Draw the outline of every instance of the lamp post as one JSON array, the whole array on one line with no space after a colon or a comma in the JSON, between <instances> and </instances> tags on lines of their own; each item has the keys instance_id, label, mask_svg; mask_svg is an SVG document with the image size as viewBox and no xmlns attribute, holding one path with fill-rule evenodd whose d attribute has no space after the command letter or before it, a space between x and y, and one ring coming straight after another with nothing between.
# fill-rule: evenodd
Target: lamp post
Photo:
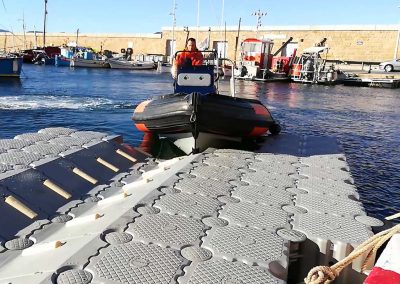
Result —
<instances>
[{"instance_id":1,"label":"lamp post","mask_svg":"<svg viewBox=\"0 0 400 284\"><path fill-rule=\"evenodd\" d=\"M262 25L261 20L262 17L268 14L266 13L268 12L261 12L260 8L259 10L252 13L251 15L253 16L257 16L256 33L256 38L258 34L258 28Z\"/></svg>"}]
</instances>

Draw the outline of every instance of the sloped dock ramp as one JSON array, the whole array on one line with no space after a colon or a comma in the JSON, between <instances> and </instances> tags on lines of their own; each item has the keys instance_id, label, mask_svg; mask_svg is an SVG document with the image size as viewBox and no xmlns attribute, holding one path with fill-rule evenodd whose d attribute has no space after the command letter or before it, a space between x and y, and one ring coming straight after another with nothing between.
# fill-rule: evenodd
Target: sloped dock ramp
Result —
<instances>
[{"instance_id":1,"label":"sloped dock ramp","mask_svg":"<svg viewBox=\"0 0 400 284\"><path fill-rule=\"evenodd\" d=\"M366 216L344 156L333 139L321 137L301 137L286 135L268 137L258 152L223 149L210 149L200 154L159 161L140 151L122 144L121 137L90 131L78 131L66 128L47 128L35 133L20 134L13 139L0 139L0 283L48 283L71 284L102 283L106 284L133 283L217 283L225 284L264 283L299 283L312 266L330 264L344 258L356 246L372 235L371 226L383 225L379 220ZM361 263L356 263L345 271L337 283L360 283L364 277L359 272Z\"/></svg>"}]
</instances>

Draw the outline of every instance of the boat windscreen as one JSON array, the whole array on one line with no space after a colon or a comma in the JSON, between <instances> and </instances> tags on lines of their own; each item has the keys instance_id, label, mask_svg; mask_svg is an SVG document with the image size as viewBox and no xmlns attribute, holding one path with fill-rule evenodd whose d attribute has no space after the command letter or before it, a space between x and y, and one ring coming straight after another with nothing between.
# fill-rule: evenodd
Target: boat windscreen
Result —
<instances>
[{"instance_id":1,"label":"boat windscreen","mask_svg":"<svg viewBox=\"0 0 400 284\"><path fill-rule=\"evenodd\" d=\"M243 52L247 53L248 52L259 52L257 53L261 52L261 43L244 43L242 48Z\"/></svg>"}]
</instances>

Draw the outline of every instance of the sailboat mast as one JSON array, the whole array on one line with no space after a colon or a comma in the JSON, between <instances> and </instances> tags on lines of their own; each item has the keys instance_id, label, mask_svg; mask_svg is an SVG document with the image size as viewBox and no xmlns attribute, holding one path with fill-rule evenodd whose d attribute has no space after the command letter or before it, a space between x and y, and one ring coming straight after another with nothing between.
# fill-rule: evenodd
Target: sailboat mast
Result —
<instances>
[{"instance_id":1,"label":"sailboat mast","mask_svg":"<svg viewBox=\"0 0 400 284\"><path fill-rule=\"evenodd\" d=\"M199 29L200 13L200 0L198 0L197 11L197 30L196 37L198 40L199 34Z\"/></svg>"},{"instance_id":2,"label":"sailboat mast","mask_svg":"<svg viewBox=\"0 0 400 284\"><path fill-rule=\"evenodd\" d=\"M171 63L173 62L173 58L175 53L175 36L176 18L176 10L177 6L176 4L176 0L173 0L173 9L171 14L172 16L173 21L172 32L172 40L170 46L171 50L170 59Z\"/></svg>"},{"instance_id":3,"label":"sailboat mast","mask_svg":"<svg viewBox=\"0 0 400 284\"><path fill-rule=\"evenodd\" d=\"M44 15L44 21L43 36L43 47L46 47L46 28L47 12L47 4L48 0L44 0L45 4Z\"/></svg>"},{"instance_id":4,"label":"sailboat mast","mask_svg":"<svg viewBox=\"0 0 400 284\"><path fill-rule=\"evenodd\" d=\"M24 18L24 14L23 12L23 17L22 21L23 25L23 31L24 45L24 49L27 49L26 40L26 28Z\"/></svg>"}]
</instances>

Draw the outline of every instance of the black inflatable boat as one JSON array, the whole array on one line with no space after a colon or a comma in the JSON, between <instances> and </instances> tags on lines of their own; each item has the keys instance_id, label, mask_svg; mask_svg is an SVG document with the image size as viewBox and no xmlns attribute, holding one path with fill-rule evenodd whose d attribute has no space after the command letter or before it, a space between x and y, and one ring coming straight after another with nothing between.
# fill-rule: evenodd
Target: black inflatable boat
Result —
<instances>
[{"instance_id":1,"label":"black inflatable boat","mask_svg":"<svg viewBox=\"0 0 400 284\"><path fill-rule=\"evenodd\" d=\"M218 141L229 140L239 141L244 138L251 137L258 137L269 131L273 134L279 133L280 127L274 120L268 109L259 100L241 98L219 94L214 83L214 64L200 66L186 67L179 69L174 83L175 93L158 97L145 101L138 105L133 114L133 119L138 130L146 132L150 132L173 139L174 143L186 153L202 151L210 146L217 147Z\"/></svg>"}]
</instances>

